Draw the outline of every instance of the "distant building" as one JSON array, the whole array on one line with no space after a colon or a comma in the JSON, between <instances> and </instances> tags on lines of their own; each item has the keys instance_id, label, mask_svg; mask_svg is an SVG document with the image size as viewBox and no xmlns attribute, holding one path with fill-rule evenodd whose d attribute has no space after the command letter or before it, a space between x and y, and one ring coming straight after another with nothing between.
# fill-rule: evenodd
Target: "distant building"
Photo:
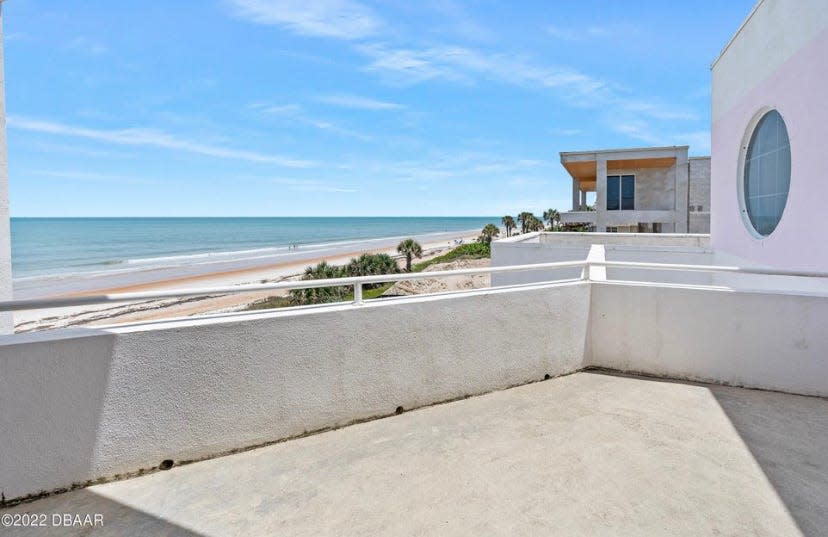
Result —
<instances>
[{"instance_id":1,"label":"distant building","mask_svg":"<svg viewBox=\"0 0 828 537\"><path fill-rule=\"evenodd\" d=\"M569 228L584 227L591 231L658 233L710 233L710 157L688 158L688 146L663 147L602 150L560 153L561 162L572 178L572 210L561 214L561 224ZM595 209L587 207L587 192L596 192Z\"/></svg>"}]
</instances>

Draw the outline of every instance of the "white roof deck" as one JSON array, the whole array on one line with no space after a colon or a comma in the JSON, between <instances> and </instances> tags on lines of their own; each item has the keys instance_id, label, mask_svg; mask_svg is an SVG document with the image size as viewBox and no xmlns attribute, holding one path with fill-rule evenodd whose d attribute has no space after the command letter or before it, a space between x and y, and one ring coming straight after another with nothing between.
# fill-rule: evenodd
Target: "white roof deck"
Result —
<instances>
[{"instance_id":1,"label":"white roof deck","mask_svg":"<svg viewBox=\"0 0 828 537\"><path fill-rule=\"evenodd\" d=\"M136 478L54 496L0 512L103 514L104 527L69 530L62 528L5 529L4 535L149 535L220 536L243 535L476 535L821 535L828 523L828 400L746 389L589 373L576 374L441 405Z\"/></svg>"}]
</instances>

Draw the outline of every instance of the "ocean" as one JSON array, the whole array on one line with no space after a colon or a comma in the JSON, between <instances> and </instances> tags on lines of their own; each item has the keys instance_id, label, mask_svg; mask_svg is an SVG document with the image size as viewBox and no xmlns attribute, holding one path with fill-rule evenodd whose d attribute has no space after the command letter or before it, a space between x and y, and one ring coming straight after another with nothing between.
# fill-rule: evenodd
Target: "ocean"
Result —
<instances>
[{"instance_id":1,"label":"ocean","mask_svg":"<svg viewBox=\"0 0 828 537\"><path fill-rule=\"evenodd\" d=\"M491 217L311 217L205 218L11 218L13 276L15 281L52 276L100 273L170 267L228 260L252 260L287 253L293 244L300 249L321 249L378 239L421 237L439 233L482 229L487 223L499 224L500 219Z\"/></svg>"}]
</instances>

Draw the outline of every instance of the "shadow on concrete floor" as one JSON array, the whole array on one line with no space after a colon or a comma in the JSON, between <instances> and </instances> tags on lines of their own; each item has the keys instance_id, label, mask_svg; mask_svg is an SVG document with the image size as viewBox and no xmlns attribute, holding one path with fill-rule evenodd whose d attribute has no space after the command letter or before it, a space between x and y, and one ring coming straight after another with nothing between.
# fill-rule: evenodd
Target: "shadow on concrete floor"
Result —
<instances>
[{"instance_id":1,"label":"shadow on concrete floor","mask_svg":"<svg viewBox=\"0 0 828 537\"><path fill-rule=\"evenodd\" d=\"M710 385L709 389L733 425L796 522L804 535L816 537L828 535L828 401L821 398L723 387Z\"/></svg>"},{"instance_id":2,"label":"shadow on concrete floor","mask_svg":"<svg viewBox=\"0 0 828 537\"><path fill-rule=\"evenodd\" d=\"M66 495L59 495L20 505L8 510L0 511L0 515L45 514L45 525L36 527L7 527L5 523L0 533L5 537L22 537L35 536L44 537L93 534L97 537L147 536L162 537L208 537L169 521L97 494L88 489L73 491L71 508L67 509L65 503ZM64 521L63 514L67 514L74 518ZM103 523L95 524L96 514ZM42 517L36 517L37 523L43 521ZM84 519L90 524L84 525Z\"/></svg>"},{"instance_id":3,"label":"shadow on concrete floor","mask_svg":"<svg viewBox=\"0 0 828 537\"><path fill-rule=\"evenodd\" d=\"M824 398L669 379L629 376L652 381L675 384L695 385L707 388L729 420L804 536L821 537L828 535L828 401ZM600 374L627 377L623 374L603 370Z\"/></svg>"}]
</instances>

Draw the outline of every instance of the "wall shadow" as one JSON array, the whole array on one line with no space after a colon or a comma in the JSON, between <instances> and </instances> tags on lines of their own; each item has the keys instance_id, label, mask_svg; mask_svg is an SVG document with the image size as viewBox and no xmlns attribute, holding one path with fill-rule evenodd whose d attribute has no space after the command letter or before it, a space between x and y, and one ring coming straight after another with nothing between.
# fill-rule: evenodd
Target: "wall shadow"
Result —
<instances>
[{"instance_id":1,"label":"wall shadow","mask_svg":"<svg viewBox=\"0 0 828 537\"><path fill-rule=\"evenodd\" d=\"M11 509L0 511L2 515L29 513L46 514L46 525L41 527L3 527L2 534L9 537L44 536L65 536L124 537L131 536L186 537L200 537L205 535L183 527L177 524L84 489L43 499L33 503L19 505ZM78 515L81 521L91 520L91 525L67 525L62 514ZM95 514L100 516L101 524L95 524ZM86 519L86 515L90 515L90 519ZM57 514L57 519L53 518Z\"/></svg>"},{"instance_id":2,"label":"wall shadow","mask_svg":"<svg viewBox=\"0 0 828 537\"><path fill-rule=\"evenodd\" d=\"M733 425L796 522L803 534L810 537L824 536L828 530L828 399L748 389L707 385L716 400Z\"/></svg>"},{"instance_id":3,"label":"wall shadow","mask_svg":"<svg viewBox=\"0 0 828 537\"><path fill-rule=\"evenodd\" d=\"M759 466L802 534L807 537L826 537L828 529L828 398L790 394L766 390L736 387L647 375L642 373L628 373L601 368L588 368L591 373L642 379L653 382L699 386L708 390L743 442L753 459Z\"/></svg>"},{"instance_id":4,"label":"wall shadow","mask_svg":"<svg viewBox=\"0 0 828 537\"><path fill-rule=\"evenodd\" d=\"M76 486L96 477L94 458L110 377L117 335L103 330L74 328L43 336L22 335L8 336L0 347L0 432L0 454L0 491L6 501ZM25 355L21 351L23 344L26 348Z\"/></svg>"}]
</instances>

